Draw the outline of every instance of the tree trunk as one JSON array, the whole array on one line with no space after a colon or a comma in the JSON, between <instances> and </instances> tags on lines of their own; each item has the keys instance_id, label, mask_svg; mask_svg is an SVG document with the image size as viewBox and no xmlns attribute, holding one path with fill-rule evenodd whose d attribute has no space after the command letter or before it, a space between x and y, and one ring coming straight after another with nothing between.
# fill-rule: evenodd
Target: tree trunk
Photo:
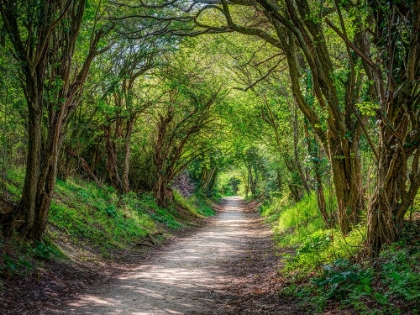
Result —
<instances>
[{"instance_id":1,"label":"tree trunk","mask_svg":"<svg viewBox=\"0 0 420 315\"><path fill-rule=\"evenodd\" d=\"M80 163L87 174L88 176L98 184L99 182L99 180L98 179L89 166L89 165L85 159L81 156L80 156L75 152L68 148L67 147L65 151L74 158Z\"/></svg>"},{"instance_id":2,"label":"tree trunk","mask_svg":"<svg viewBox=\"0 0 420 315\"><path fill-rule=\"evenodd\" d=\"M247 165L248 175L248 185L252 195L255 196L257 192L256 189L256 180L257 182L256 176L256 174L254 178L254 175L252 171L252 165L250 164Z\"/></svg>"},{"instance_id":3,"label":"tree trunk","mask_svg":"<svg viewBox=\"0 0 420 315\"><path fill-rule=\"evenodd\" d=\"M133 126L135 119L134 117L129 117L131 118L127 120L125 139L124 146L124 167L122 177L122 189L123 193L127 194L130 190L129 176L130 166L131 149L130 145Z\"/></svg>"},{"instance_id":4,"label":"tree trunk","mask_svg":"<svg viewBox=\"0 0 420 315\"><path fill-rule=\"evenodd\" d=\"M208 197L211 195L212 190L213 190L217 175L218 167L214 167L209 170L205 169L204 168L201 178L201 186L200 188L204 194Z\"/></svg>"},{"instance_id":5,"label":"tree trunk","mask_svg":"<svg viewBox=\"0 0 420 315\"><path fill-rule=\"evenodd\" d=\"M30 239L41 241L46 227L49 210L53 196L58 168L58 158L62 140L62 112L60 111L54 115L53 124L49 129L49 133L47 137L46 142L41 155L39 149L41 146L41 134L40 121L36 114L29 118L35 122L39 121L38 129L29 132L28 161L26 172L25 182L22 194L22 199L19 208L19 212L25 217L25 223L20 229L23 236ZM39 150L35 152L32 150Z\"/></svg>"},{"instance_id":6,"label":"tree trunk","mask_svg":"<svg viewBox=\"0 0 420 315\"><path fill-rule=\"evenodd\" d=\"M298 186L294 184L289 183L288 186L290 191L292 195L293 201L296 203L302 200L303 196L303 191L300 186Z\"/></svg>"},{"instance_id":7,"label":"tree trunk","mask_svg":"<svg viewBox=\"0 0 420 315\"><path fill-rule=\"evenodd\" d=\"M104 127L105 146L106 154L106 165L110 182L113 187L120 193L122 194L123 188L118 169L117 150L116 144L114 139L111 139L111 125Z\"/></svg>"},{"instance_id":8,"label":"tree trunk","mask_svg":"<svg viewBox=\"0 0 420 315\"><path fill-rule=\"evenodd\" d=\"M295 202L299 202L303 197L305 193L305 189L303 187L303 181L297 165L295 163L295 159L290 157L286 152L283 152L282 156L286 167L291 176L291 180L289 180L288 185L290 191Z\"/></svg>"},{"instance_id":9,"label":"tree trunk","mask_svg":"<svg viewBox=\"0 0 420 315\"><path fill-rule=\"evenodd\" d=\"M90 161L91 161L90 168L92 171L94 173L98 165L106 153L106 151L101 152L101 149L100 149L103 137L98 137L95 139L95 143L94 147L93 152L91 155Z\"/></svg>"},{"instance_id":10,"label":"tree trunk","mask_svg":"<svg viewBox=\"0 0 420 315\"><path fill-rule=\"evenodd\" d=\"M361 171L361 165L359 155L359 141L356 139L349 145L350 149L346 152L341 151L342 145L349 141L344 140L340 141L334 137L333 139L330 139L330 152L329 152L333 175L333 179L338 206L337 219L338 222L343 235L347 235L351 230L353 225L359 222L361 211L365 207Z\"/></svg>"},{"instance_id":11,"label":"tree trunk","mask_svg":"<svg viewBox=\"0 0 420 315\"><path fill-rule=\"evenodd\" d=\"M58 167L57 178L62 179L60 180L66 181L74 169L73 162L72 164L73 160L69 155L68 157L64 151L60 155L60 162L58 163Z\"/></svg>"},{"instance_id":12,"label":"tree trunk","mask_svg":"<svg viewBox=\"0 0 420 315\"><path fill-rule=\"evenodd\" d=\"M403 228L405 215L412 204L419 188L420 183L419 160L420 156L418 131L414 132L409 132L411 128L408 128L409 120L402 109L403 105L397 104L393 104L399 113L393 123L393 129L384 123L380 123L380 139L379 154L380 158L377 173L377 182L376 189L372 198L368 212L368 226L367 243L373 257L377 257L383 245L392 243L398 239ZM405 141L404 146L395 134L400 135Z\"/></svg>"},{"instance_id":13,"label":"tree trunk","mask_svg":"<svg viewBox=\"0 0 420 315\"><path fill-rule=\"evenodd\" d=\"M21 200L19 206L19 213L23 215L25 222L23 235L32 229L35 223L37 200L37 189L40 176L41 160L41 145L42 147L41 120L42 116L41 113L40 106L37 106L36 102L31 104L28 100L29 114L28 145L27 154L27 160L24 184Z\"/></svg>"},{"instance_id":14,"label":"tree trunk","mask_svg":"<svg viewBox=\"0 0 420 315\"><path fill-rule=\"evenodd\" d=\"M383 245L391 243L398 239L404 224L404 217L414 197L404 200L404 193L403 189L406 180L405 176L406 166L399 152L384 148L380 150L381 158L377 173L378 181L375 193L372 198L368 213L368 232L367 243L373 257L377 257ZM419 183L418 175L411 174L410 179L413 191L418 191ZM418 164L418 153L416 157Z\"/></svg>"},{"instance_id":15,"label":"tree trunk","mask_svg":"<svg viewBox=\"0 0 420 315\"><path fill-rule=\"evenodd\" d=\"M167 153L165 150L165 144L164 144L168 129L169 125L174 117L174 112L172 108L168 108L167 116L165 117L161 115L158 122L157 127L157 137L156 142L154 145L154 161L157 171L157 175L153 190L153 194L155 199L159 206L164 207L166 204L166 191L168 182L167 178L169 174L166 170L165 164L167 157Z\"/></svg>"},{"instance_id":16,"label":"tree trunk","mask_svg":"<svg viewBox=\"0 0 420 315\"><path fill-rule=\"evenodd\" d=\"M304 189L307 194L310 194L311 191L306 177L303 171L303 168L301 162L300 162L298 146L299 136L298 119L297 106L294 105L292 110L293 112L293 144L294 160L294 164L298 173L301 182Z\"/></svg>"},{"instance_id":17,"label":"tree trunk","mask_svg":"<svg viewBox=\"0 0 420 315\"><path fill-rule=\"evenodd\" d=\"M153 190L153 194L156 201L159 207L166 207L167 205L167 198L169 194L166 192L168 191L167 182L163 176L159 174L154 186Z\"/></svg>"},{"instance_id":18,"label":"tree trunk","mask_svg":"<svg viewBox=\"0 0 420 315\"><path fill-rule=\"evenodd\" d=\"M307 122L305 122L304 128L306 140L308 145L308 152L311 156L311 159L314 166L314 170L316 183L316 188L317 202L320 213L327 228L332 228L334 225L334 218L332 214L328 214L327 209L324 191L322 179L321 154L318 143L315 138L310 137L309 130L309 126Z\"/></svg>"},{"instance_id":19,"label":"tree trunk","mask_svg":"<svg viewBox=\"0 0 420 315\"><path fill-rule=\"evenodd\" d=\"M323 81L322 90L322 96L320 87L315 88L315 93L320 103L323 102L323 106L328 110L327 129L326 133L322 130L320 121L318 116L305 99L301 92L298 63L295 48L295 37L289 32L286 38L281 38L283 48L286 53L290 74L291 84L293 95L297 104L307 119L316 135L319 139L328 155L332 167L333 177L338 206L337 213L337 217L342 233L346 236L351 230L353 225L359 222L361 209L364 209L364 196L362 186L361 166L359 150L360 133L359 131L360 127L349 119L343 120L343 115L339 111L340 109L338 100L335 94L335 86L330 77L332 72L327 70L332 68L329 60L325 60L325 65L321 70L325 71L324 75L316 79ZM352 132L352 139L347 136L347 132ZM320 71L317 67L314 71ZM328 100L328 108L325 101Z\"/></svg>"},{"instance_id":20,"label":"tree trunk","mask_svg":"<svg viewBox=\"0 0 420 315\"><path fill-rule=\"evenodd\" d=\"M379 142L377 180L376 188L371 200L368 212L368 225L367 244L372 257L377 257L383 245L392 243L400 237L404 224L404 217L418 192L420 181L419 163L420 153L420 134L419 130L420 122L420 88L419 83L420 61L420 1L407 2L380 1L369 4L378 13L373 17L378 35L373 42L380 53L375 61L382 72L377 73L375 80L379 91L380 108L377 112L379 135ZM405 10L404 18L394 12Z\"/></svg>"},{"instance_id":21,"label":"tree trunk","mask_svg":"<svg viewBox=\"0 0 420 315\"><path fill-rule=\"evenodd\" d=\"M309 194L310 189L302 169L298 155L297 143L298 141L297 122L297 118L298 117L294 116L294 121L293 125L294 131L294 157L295 158L291 159L288 153L284 149L280 137L277 125L272 111L270 107L266 104L265 108L267 109L268 115L267 117L262 110L262 116L263 120L267 122L272 128L274 132L277 145L280 155L283 159L286 167L292 178L292 180L288 184L289 189L295 202L299 202L303 198L305 191Z\"/></svg>"},{"instance_id":22,"label":"tree trunk","mask_svg":"<svg viewBox=\"0 0 420 315\"><path fill-rule=\"evenodd\" d=\"M3 196L0 196L0 225L2 228L2 234L0 231L0 237L3 233L4 236L8 236L14 230L12 225L14 216L14 212L18 209L18 205L11 202L3 198Z\"/></svg>"},{"instance_id":23,"label":"tree trunk","mask_svg":"<svg viewBox=\"0 0 420 315\"><path fill-rule=\"evenodd\" d=\"M213 190L214 186L215 185L218 172L218 168L216 167L214 167L210 172L209 180L207 184L206 185L206 192L207 190L206 196L209 198Z\"/></svg>"},{"instance_id":24,"label":"tree trunk","mask_svg":"<svg viewBox=\"0 0 420 315\"><path fill-rule=\"evenodd\" d=\"M319 170L315 165L315 169L316 175L315 174L317 185L316 190L318 209L319 207L320 212L326 227L329 228L333 228L334 225L332 217L328 214L327 210L325 197L323 185Z\"/></svg>"}]
</instances>

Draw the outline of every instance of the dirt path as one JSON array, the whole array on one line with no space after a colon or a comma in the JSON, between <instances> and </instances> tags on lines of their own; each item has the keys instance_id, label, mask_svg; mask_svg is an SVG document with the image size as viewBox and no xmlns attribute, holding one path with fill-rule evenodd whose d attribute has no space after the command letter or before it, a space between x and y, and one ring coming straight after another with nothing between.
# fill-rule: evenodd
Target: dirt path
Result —
<instances>
[{"instance_id":1,"label":"dirt path","mask_svg":"<svg viewBox=\"0 0 420 315\"><path fill-rule=\"evenodd\" d=\"M193 235L182 239L170 245L148 263L120 276L112 282L93 289L69 303L54 314L73 314L106 315L123 314L127 315L194 314L295 314L292 307L286 307L276 293L278 288L276 281L276 260L266 258L273 254L268 229L263 229L261 225L255 226L257 219L254 214L247 212L242 201L238 197L227 198L223 211L206 227L199 230Z\"/></svg>"}]
</instances>

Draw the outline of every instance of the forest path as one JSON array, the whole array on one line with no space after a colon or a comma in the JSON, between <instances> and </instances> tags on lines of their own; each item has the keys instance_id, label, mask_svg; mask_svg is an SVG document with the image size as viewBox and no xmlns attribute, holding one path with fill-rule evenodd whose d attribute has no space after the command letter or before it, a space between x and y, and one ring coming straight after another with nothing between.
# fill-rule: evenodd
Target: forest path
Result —
<instances>
[{"instance_id":1,"label":"forest path","mask_svg":"<svg viewBox=\"0 0 420 315\"><path fill-rule=\"evenodd\" d=\"M59 313L70 314L108 315L121 314L130 315L195 314L274 314L268 308L273 298L279 300L278 295L261 286L269 285L270 280L254 277L256 272L264 273L269 268L270 279L275 279L276 259L265 265L254 266L254 272L248 271L246 266L253 257L257 259L255 264L264 263L264 258L272 253L272 243L269 229L264 229L255 213L247 210L243 201L237 197L230 197L225 200L223 211L216 216L210 224L193 234L169 245L147 264L138 267L120 276L110 283L92 289L66 305ZM276 314L293 314L292 309L282 311L276 306ZM249 304L256 294L265 301ZM254 241L257 239L262 240L263 244ZM242 304L246 311L240 309ZM267 301L267 296L272 297Z\"/></svg>"}]
</instances>

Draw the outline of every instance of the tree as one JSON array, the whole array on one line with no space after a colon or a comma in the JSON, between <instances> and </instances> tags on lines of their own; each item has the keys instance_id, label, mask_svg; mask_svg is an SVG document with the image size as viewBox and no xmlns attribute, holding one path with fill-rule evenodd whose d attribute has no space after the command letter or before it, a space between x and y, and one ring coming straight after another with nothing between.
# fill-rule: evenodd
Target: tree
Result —
<instances>
[{"instance_id":1,"label":"tree","mask_svg":"<svg viewBox=\"0 0 420 315\"><path fill-rule=\"evenodd\" d=\"M157 120L155 136L153 146L153 158L156 169L156 178L153 190L154 196L160 206L166 205L167 201L170 197L169 185L174 178L184 170L187 165L202 154L202 151L207 149L194 146L188 151L188 145L194 142L195 138L202 129L211 122L212 116L212 110L214 106L219 100L221 89L207 91L203 90L199 91L187 87L185 79L190 80L192 78L182 77L179 73L178 77L182 82L176 80L168 92L168 97L162 109L157 111Z\"/></svg>"},{"instance_id":2,"label":"tree","mask_svg":"<svg viewBox=\"0 0 420 315\"><path fill-rule=\"evenodd\" d=\"M345 61L337 67L333 61L333 53L326 41L324 17L329 14L336 14L337 8L324 7L306 0L285 0L278 3L270 0L244 1L230 1L222 0L217 2L211 1L198 1L191 4L175 3L167 3L164 7L171 7L174 12L180 7L183 12L187 12L193 24L190 28L184 28L181 34L194 35L209 32L213 33L234 32L261 38L284 54L289 72L293 96L297 105L307 119L328 157L331 164L334 184L338 202L338 212L337 219L343 234L350 233L353 224L359 221L361 212L366 207L363 190L359 146L360 138L364 130L362 126L363 122L358 115L354 115L356 105L360 100L360 89L356 87L366 75L356 68L357 56L351 56L350 71L346 71L342 79L336 77L337 70L345 68ZM300 77L304 70L310 72L313 82L312 92L316 101L312 105L304 98ZM365 32L361 31L353 36L352 41L359 43L364 40ZM173 19L179 20L179 12Z\"/></svg>"},{"instance_id":3,"label":"tree","mask_svg":"<svg viewBox=\"0 0 420 315\"><path fill-rule=\"evenodd\" d=\"M404 217L412 203L420 185L419 161L420 155L420 84L420 1L414 0L406 2L390 2L384 1L370 2L368 15L373 24L374 30L372 43L375 48L374 53L374 59L350 43L344 33L339 33L352 50L361 56L372 70L378 94L379 106L376 110L378 132L379 134L377 179L376 190L371 199L368 214L368 233L367 242L373 256L377 256L383 244L388 244L398 239L403 228Z\"/></svg>"},{"instance_id":4,"label":"tree","mask_svg":"<svg viewBox=\"0 0 420 315\"><path fill-rule=\"evenodd\" d=\"M21 234L29 239L41 240L46 227L48 212L53 195L57 171L57 164L63 138L63 130L75 109L79 106L84 83L87 77L91 63L97 55L106 51L109 47L98 49L99 43L108 30L96 28L101 8L93 12L95 17L90 26L90 34L83 34L88 36L89 45L82 62L78 63L75 57L81 48L78 43L86 7L85 0L77 1L71 0L67 1L47 0L34 3L26 1L15 1L1 0L0 11L4 29L13 45L12 53L18 62L21 85L26 99L28 112L28 143L26 172L24 186L18 210L13 219L19 221L23 219L20 228Z\"/></svg>"},{"instance_id":5,"label":"tree","mask_svg":"<svg viewBox=\"0 0 420 315\"><path fill-rule=\"evenodd\" d=\"M133 131L133 127L139 115L152 103L135 95L140 92L141 87L136 85L136 81L154 67L155 60L154 59L158 53L151 43L144 41L126 41L120 40L120 44L116 46L111 58L112 70L108 73L114 78L108 88L106 93L111 95L115 111L111 117L107 116L105 124L103 127L104 132L106 159L106 164L111 185L121 193L126 193L130 192L129 174L131 150L130 142ZM118 152L119 154L118 142L123 142L122 150L123 154L123 162L119 163ZM122 171L120 171L119 164L122 164Z\"/></svg>"}]
</instances>

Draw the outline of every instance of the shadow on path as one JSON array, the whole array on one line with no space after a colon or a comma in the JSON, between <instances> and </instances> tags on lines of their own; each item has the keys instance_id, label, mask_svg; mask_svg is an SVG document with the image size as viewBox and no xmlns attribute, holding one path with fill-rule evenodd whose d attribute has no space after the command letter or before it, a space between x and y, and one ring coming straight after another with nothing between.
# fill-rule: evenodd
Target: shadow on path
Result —
<instances>
[{"instance_id":1,"label":"shadow on path","mask_svg":"<svg viewBox=\"0 0 420 315\"><path fill-rule=\"evenodd\" d=\"M247 283L242 283L234 277L246 278L246 268L242 269L244 261L257 249L249 245L255 243L255 238L261 238L261 234L269 235L268 230L255 231L255 217L246 212L243 201L237 197L226 198L222 213L218 214L212 223L198 231L194 234L170 245L159 255L148 264L140 266L120 276L110 283L94 288L70 302L60 310L53 311L52 314L78 314L107 315L122 314L126 315L197 314L228 314L231 307L229 302L238 297L238 289L232 288L233 283L239 284L246 287ZM266 241L267 256L271 248L271 241L269 236ZM265 314L261 308L250 314ZM267 314L294 314L290 312L266 313ZM277 266L270 266L274 271Z\"/></svg>"}]
</instances>

